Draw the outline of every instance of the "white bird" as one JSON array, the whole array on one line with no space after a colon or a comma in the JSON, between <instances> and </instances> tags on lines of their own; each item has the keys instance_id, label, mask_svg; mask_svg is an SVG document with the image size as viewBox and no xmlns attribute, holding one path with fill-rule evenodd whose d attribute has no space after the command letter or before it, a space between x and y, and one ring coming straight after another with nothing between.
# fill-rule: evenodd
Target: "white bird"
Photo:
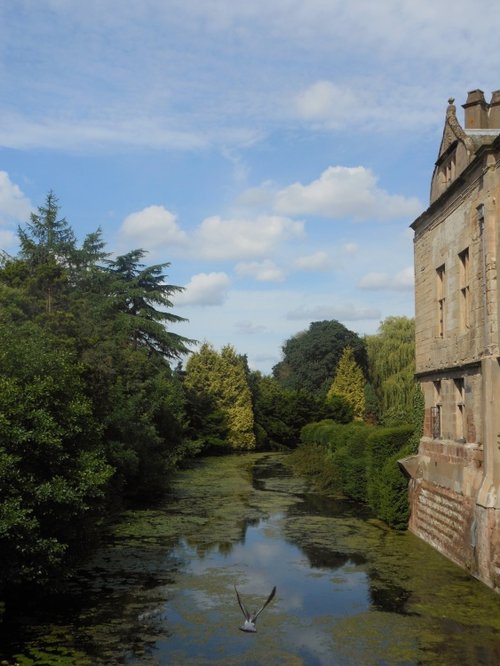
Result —
<instances>
[{"instance_id":1,"label":"white bird","mask_svg":"<svg viewBox=\"0 0 500 666\"><path fill-rule=\"evenodd\" d=\"M272 590L269 596L261 608L257 612L251 613L248 612L241 599L236 586L234 586L236 593L238 602L241 609L245 618L245 623L238 628L241 630L247 632L256 632L257 630L255 626L256 621L258 616L271 601L274 597L276 592L276 585Z\"/></svg>"}]
</instances>

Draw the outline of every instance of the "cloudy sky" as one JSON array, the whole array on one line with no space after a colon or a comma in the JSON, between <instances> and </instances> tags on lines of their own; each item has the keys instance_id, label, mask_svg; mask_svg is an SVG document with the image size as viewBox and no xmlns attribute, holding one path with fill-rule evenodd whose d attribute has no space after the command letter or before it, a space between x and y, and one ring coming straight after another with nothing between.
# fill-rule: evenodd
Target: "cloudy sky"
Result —
<instances>
[{"instance_id":1,"label":"cloudy sky","mask_svg":"<svg viewBox=\"0 0 500 666\"><path fill-rule=\"evenodd\" d=\"M0 3L0 248L15 253L17 228L53 189L79 238L101 226L110 251L120 254L141 246L148 251L147 263L170 262L169 282L187 288L176 299L174 312L190 319L175 331L220 346L229 342L248 357L251 367L268 373L280 357L282 342L314 321L336 318L360 334L375 332L382 320L391 315L413 315L412 234L408 225L427 207L430 178L439 147L448 97L455 97L460 113L468 91L480 87L488 98L500 85L500 2L494 0L253 0L12 0Z\"/></svg>"}]
</instances>

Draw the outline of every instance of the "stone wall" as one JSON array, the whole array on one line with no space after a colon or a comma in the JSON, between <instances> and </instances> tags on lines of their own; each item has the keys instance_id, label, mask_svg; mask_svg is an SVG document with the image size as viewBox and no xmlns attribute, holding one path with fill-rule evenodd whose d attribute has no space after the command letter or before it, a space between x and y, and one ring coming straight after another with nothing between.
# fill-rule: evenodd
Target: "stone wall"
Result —
<instances>
[{"instance_id":1,"label":"stone wall","mask_svg":"<svg viewBox=\"0 0 500 666\"><path fill-rule=\"evenodd\" d=\"M409 490L411 510L409 528L445 555L500 592L500 356L499 331L500 291L497 286L497 255L500 250L500 124L500 93L496 91L489 106L480 91L471 91L466 104L466 130L461 128L456 118L452 99L449 104L439 156L433 176L430 207L414 223L416 351L416 370L425 398L424 435L420 442L418 454L400 462L410 479Z\"/></svg>"}]
</instances>

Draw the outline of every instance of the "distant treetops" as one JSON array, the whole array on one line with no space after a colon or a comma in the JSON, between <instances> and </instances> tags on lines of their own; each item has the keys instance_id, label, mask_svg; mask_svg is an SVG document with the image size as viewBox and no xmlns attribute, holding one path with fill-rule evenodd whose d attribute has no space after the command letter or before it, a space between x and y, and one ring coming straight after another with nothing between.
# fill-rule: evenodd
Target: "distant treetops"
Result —
<instances>
[{"instance_id":1,"label":"distant treetops","mask_svg":"<svg viewBox=\"0 0 500 666\"><path fill-rule=\"evenodd\" d=\"M326 396L328 401L342 397L352 407L355 418L363 418L370 422L379 422L389 425L406 423L412 411L415 387L414 370L414 320L406 317L390 317L382 322L376 334L361 337L336 320L312 322L308 329L293 336L284 343L282 348L283 358L273 369L273 376L285 388L304 389L315 395Z\"/></svg>"}]
</instances>

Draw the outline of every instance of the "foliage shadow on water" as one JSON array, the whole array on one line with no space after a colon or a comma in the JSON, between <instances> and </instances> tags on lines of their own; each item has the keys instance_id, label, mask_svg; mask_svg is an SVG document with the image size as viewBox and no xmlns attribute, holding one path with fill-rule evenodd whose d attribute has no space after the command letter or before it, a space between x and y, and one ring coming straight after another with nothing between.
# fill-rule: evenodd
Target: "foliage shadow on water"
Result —
<instances>
[{"instance_id":1,"label":"foliage shadow on water","mask_svg":"<svg viewBox=\"0 0 500 666\"><path fill-rule=\"evenodd\" d=\"M296 665L334 664L341 666L484 664L500 663L498 598L411 535L395 533L347 500L315 495L304 480L294 476L282 454L249 454L201 461L180 473L167 503L162 507L125 512L105 547L82 570L55 613L41 611L26 620L32 625L6 658L16 653L22 666L42 665L111 666L124 663L133 666L166 666L171 664ZM257 607L276 584L279 593L259 619L258 634L250 637L237 630L243 619L234 596L235 583L249 605Z\"/></svg>"}]
</instances>

